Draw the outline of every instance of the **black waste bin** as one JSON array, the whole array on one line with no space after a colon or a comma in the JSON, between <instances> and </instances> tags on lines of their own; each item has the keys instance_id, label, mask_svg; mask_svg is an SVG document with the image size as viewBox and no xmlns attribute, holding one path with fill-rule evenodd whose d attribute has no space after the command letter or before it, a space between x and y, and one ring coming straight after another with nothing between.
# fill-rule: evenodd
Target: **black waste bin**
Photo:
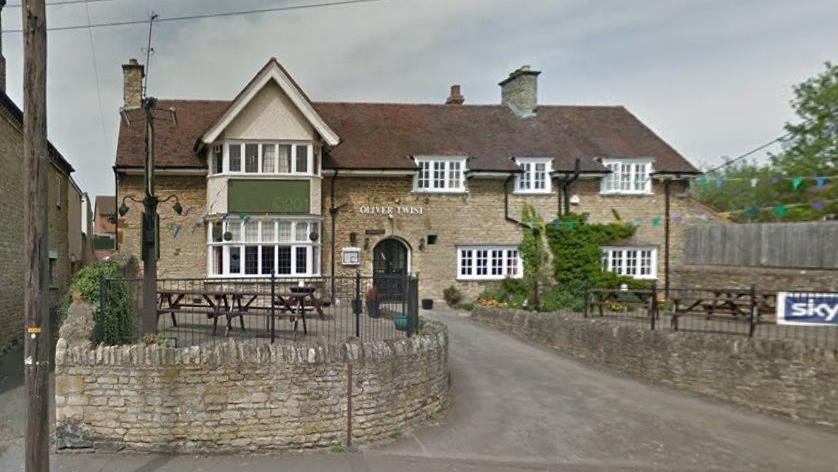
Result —
<instances>
[{"instance_id":1,"label":"black waste bin","mask_svg":"<svg viewBox=\"0 0 838 472\"><path fill-rule=\"evenodd\" d=\"M431 299L422 299L421 302L422 309L426 310L430 310L433 309L433 300Z\"/></svg>"}]
</instances>

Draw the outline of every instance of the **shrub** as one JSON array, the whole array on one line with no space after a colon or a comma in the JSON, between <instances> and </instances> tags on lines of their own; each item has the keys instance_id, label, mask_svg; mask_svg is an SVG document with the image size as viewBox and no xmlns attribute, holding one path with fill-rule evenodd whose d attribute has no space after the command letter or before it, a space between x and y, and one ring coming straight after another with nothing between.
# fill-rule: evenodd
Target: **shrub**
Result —
<instances>
[{"instance_id":1,"label":"shrub","mask_svg":"<svg viewBox=\"0 0 838 472\"><path fill-rule=\"evenodd\" d=\"M556 289L547 291L541 294L541 311L558 311L564 309L569 309L575 311L583 311L585 306L585 301L584 294L580 294Z\"/></svg>"},{"instance_id":2,"label":"shrub","mask_svg":"<svg viewBox=\"0 0 838 472\"><path fill-rule=\"evenodd\" d=\"M464 303L459 306L460 309L468 311L472 311L474 307L475 306L471 303Z\"/></svg>"},{"instance_id":3,"label":"shrub","mask_svg":"<svg viewBox=\"0 0 838 472\"><path fill-rule=\"evenodd\" d=\"M136 308L132 295L126 282L118 280L122 275L122 269L116 261L98 261L87 265L78 271L74 276L65 299L65 306L69 307L72 292L77 291L85 301L93 305L98 314L100 305L104 306L103 318L97 321L103 324L104 338L97 340L107 345L129 344L135 340L136 332ZM108 283L105 301L100 300L100 277L111 279Z\"/></svg>"},{"instance_id":4,"label":"shrub","mask_svg":"<svg viewBox=\"0 0 838 472\"><path fill-rule=\"evenodd\" d=\"M448 306L453 308L459 305L463 298L462 292L456 287L452 285L447 288L443 290L443 297L446 302Z\"/></svg>"}]
</instances>

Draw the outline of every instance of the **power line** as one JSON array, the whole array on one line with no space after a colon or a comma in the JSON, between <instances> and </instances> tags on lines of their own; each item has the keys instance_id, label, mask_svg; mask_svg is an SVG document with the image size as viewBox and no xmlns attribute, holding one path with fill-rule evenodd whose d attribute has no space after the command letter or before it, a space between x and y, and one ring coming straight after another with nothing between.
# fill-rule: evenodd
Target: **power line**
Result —
<instances>
[{"instance_id":1,"label":"power line","mask_svg":"<svg viewBox=\"0 0 838 472\"><path fill-rule=\"evenodd\" d=\"M794 133L789 132L766 143L753 149L709 170L705 171L705 174L708 174L739 161L751 155L772 145L776 143L784 140L791 136Z\"/></svg>"},{"instance_id":2,"label":"power line","mask_svg":"<svg viewBox=\"0 0 838 472\"><path fill-rule=\"evenodd\" d=\"M96 85L98 106L99 111L104 143L106 147L106 153L110 150L110 146L105 123L101 93L101 88L96 53L93 32L91 28L88 28L90 46ZM88 26L91 24L91 19L89 7L87 3L95 0L84 0Z\"/></svg>"},{"instance_id":3,"label":"power line","mask_svg":"<svg viewBox=\"0 0 838 472\"><path fill-rule=\"evenodd\" d=\"M340 0L336 1L319 3L268 8L227 12L201 14L171 17L160 17L154 21L158 23L182 21L200 19L246 15L286 11L300 10L314 8L355 4L365 3L380 2L386 0ZM90 25L72 25L53 27L48 27L46 31L62 31L92 28L114 27L141 24L147 24L147 19L140 20L130 20L109 22ZM22 29L3 30L3 34L10 33L22 33Z\"/></svg>"},{"instance_id":4,"label":"power line","mask_svg":"<svg viewBox=\"0 0 838 472\"><path fill-rule=\"evenodd\" d=\"M45 3L47 7L74 4L103 2L112 1L114 0L65 0L63 1L58 1L49 3ZM5 6L8 8L21 8L23 4L9 4Z\"/></svg>"}]
</instances>

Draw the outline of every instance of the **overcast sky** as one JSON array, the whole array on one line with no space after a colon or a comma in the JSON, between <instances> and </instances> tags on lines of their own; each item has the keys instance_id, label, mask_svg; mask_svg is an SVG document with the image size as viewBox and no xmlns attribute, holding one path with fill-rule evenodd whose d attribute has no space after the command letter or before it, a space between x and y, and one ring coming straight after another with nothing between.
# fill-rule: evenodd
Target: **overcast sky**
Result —
<instances>
[{"instance_id":1,"label":"overcast sky","mask_svg":"<svg viewBox=\"0 0 838 472\"><path fill-rule=\"evenodd\" d=\"M746 151L781 135L784 122L793 118L789 105L792 85L823 70L824 61L838 62L838 1L655 1L463 0L386 0L379 2L254 15L157 24L154 30L149 93L160 98L196 98L231 99L272 55L278 58L313 100L412 102L443 102L452 83L462 84L467 103L498 103L501 95L497 82L523 63L540 70L539 102L553 104L623 104L697 166L706 166ZM49 137L76 168L75 180L92 196L113 193L112 173L122 94L122 65L130 56L144 59L147 25L82 30L49 32L48 117ZM48 7L48 23L52 26L83 24L103 22L147 18L153 11L164 17L319 2L315 0L108 0L88 4ZM19 32L2 35L9 95L22 107L22 44ZM6 7L3 12L3 30L20 27L20 8Z\"/></svg>"}]
</instances>

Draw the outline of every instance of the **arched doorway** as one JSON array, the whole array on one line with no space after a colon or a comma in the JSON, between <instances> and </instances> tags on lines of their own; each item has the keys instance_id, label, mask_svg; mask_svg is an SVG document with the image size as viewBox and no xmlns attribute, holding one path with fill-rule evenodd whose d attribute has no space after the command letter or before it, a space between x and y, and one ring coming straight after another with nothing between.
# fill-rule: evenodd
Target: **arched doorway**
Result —
<instances>
[{"instance_id":1,"label":"arched doorway","mask_svg":"<svg viewBox=\"0 0 838 472\"><path fill-rule=\"evenodd\" d=\"M373 280L379 291L379 299L386 301L394 301L401 300L404 296L405 282L410 269L410 252L406 244L395 238L387 238L377 243L373 251Z\"/></svg>"}]
</instances>

